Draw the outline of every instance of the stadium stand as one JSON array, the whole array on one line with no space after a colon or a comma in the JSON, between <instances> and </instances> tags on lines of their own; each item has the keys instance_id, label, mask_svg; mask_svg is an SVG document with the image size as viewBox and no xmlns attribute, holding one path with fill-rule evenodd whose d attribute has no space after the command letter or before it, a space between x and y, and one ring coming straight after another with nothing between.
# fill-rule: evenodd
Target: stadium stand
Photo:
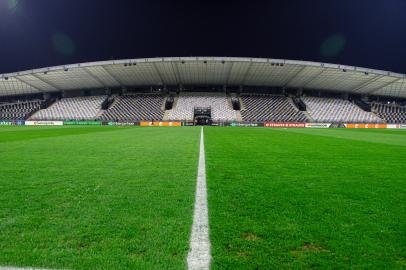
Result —
<instances>
[{"instance_id":1,"label":"stadium stand","mask_svg":"<svg viewBox=\"0 0 406 270\"><path fill-rule=\"evenodd\" d=\"M284 96L277 96L257 94L241 94L242 106L241 114L243 121L256 122L263 122L267 121L274 122L303 122L307 121L307 117L301 111L297 110L291 102L289 102L288 98Z\"/></svg>"},{"instance_id":2,"label":"stadium stand","mask_svg":"<svg viewBox=\"0 0 406 270\"><path fill-rule=\"evenodd\" d=\"M41 110L34 114L30 119L33 120L95 120L95 119L101 108L101 105L108 96L88 96L86 97L62 98L54 103L46 109Z\"/></svg>"},{"instance_id":3,"label":"stadium stand","mask_svg":"<svg viewBox=\"0 0 406 270\"><path fill-rule=\"evenodd\" d=\"M212 120L217 121L273 122L327 122L338 123L342 122L353 123L406 123L406 105L397 100L393 101L388 100L382 101L360 102L354 99L352 101L337 98L315 97L310 96L291 98L279 95L261 94L242 94L228 97L225 93L204 93L182 92L178 96L174 95L167 96L160 94L130 94L106 96L90 96L58 99L52 98L45 100L35 99L29 100L21 98L0 103L0 120L88 120L121 121L132 121L193 120L194 108L199 107L211 107ZM45 108L50 104L47 109L40 109Z\"/></svg>"},{"instance_id":4,"label":"stadium stand","mask_svg":"<svg viewBox=\"0 0 406 270\"><path fill-rule=\"evenodd\" d=\"M0 120L25 120L30 116L36 111L39 110L43 101L39 100L35 100L31 101L27 101L15 103L5 104L0 104Z\"/></svg>"},{"instance_id":5,"label":"stadium stand","mask_svg":"<svg viewBox=\"0 0 406 270\"><path fill-rule=\"evenodd\" d=\"M110 108L101 115L100 120L126 121L139 120L152 121L157 121L162 120L165 113L163 109L165 98L165 96L158 94L127 94L125 95L116 97Z\"/></svg>"},{"instance_id":6,"label":"stadium stand","mask_svg":"<svg viewBox=\"0 0 406 270\"><path fill-rule=\"evenodd\" d=\"M404 106L396 104L384 104L376 102L372 103L372 111L376 113L379 117L383 119L388 123L406 123L406 106Z\"/></svg>"},{"instance_id":7,"label":"stadium stand","mask_svg":"<svg viewBox=\"0 0 406 270\"><path fill-rule=\"evenodd\" d=\"M307 106L307 110L310 115L314 121L319 122L340 122L363 123L382 123L383 121L377 116L371 112L367 112L363 110L356 105L347 100L335 98L304 97L302 99Z\"/></svg>"},{"instance_id":8,"label":"stadium stand","mask_svg":"<svg viewBox=\"0 0 406 270\"><path fill-rule=\"evenodd\" d=\"M168 112L168 120L193 120L194 115L193 115L195 107L211 107L212 119L214 121L236 121L237 118L236 113L232 108L228 101L226 94L222 93L180 93L176 105L173 109Z\"/></svg>"}]
</instances>

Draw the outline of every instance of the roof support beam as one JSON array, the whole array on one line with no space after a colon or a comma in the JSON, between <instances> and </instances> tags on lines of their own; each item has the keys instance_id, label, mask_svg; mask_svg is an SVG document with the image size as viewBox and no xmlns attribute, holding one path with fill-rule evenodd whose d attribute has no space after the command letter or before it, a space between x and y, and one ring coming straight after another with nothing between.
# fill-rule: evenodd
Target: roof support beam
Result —
<instances>
[{"instance_id":1,"label":"roof support beam","mask_svg":"<svg viewBox=\"0 0 406 270\"><path fill-rule=\"evenodd\" d=\"M323 68L319 73L312 77L303 84L302 88L305 88L312 82L316 79L320 77L324 72L327 69Z\"/></svg>"},{"instance_id":2,"label":"roof support beam","mask_svg":"<svg viewBox=\"0 0 406 270\"><path fill-rule=\"evenodd\" d=\"M375 77L370 80L367 81L360 84L359 84L352 89L352 91L356 92L361 89L373 83L374 82L375 82L383 77L383 75L379 75Z\"/></svg>"},{"instance_id":3,"label":"roof support beam","mask_svg":"<svg viewBox=\"0 0 406 270\"><path fill-rule=\"evenodd\" d=\"M229 82L231 75L232 70L234 66L234 62L232 62L227 73L226 80L226 85L229 85Z\"/></svg>"},{"instance_id":4,"label":"roof support beam","mask_svg":"<svg viewBox=\"0 0 406 270\"><path fill-rule=\"evenodd\" d=\"M106 66L100 66L105 72L111 76L112 79L113 77L113 80L123 88L126 88L124 84L119 80L118 80L116 76L111 73L107 68L104 67Z\"/></svg>"},{"instance_id":5,"label":"roof support beam","mask_svg":"<svg viewBox=\"0 0 406 270\"><path fill-rule=\"evenodd\" d=\"M286 88L300 73L308 66L302 66L304 67L300 68L300 70L293 75L284 83L283 88Z\"/></svg>"},{"instance_id":6,"label":"roof support beam","mask_svg":"<svg viewBox=\"0 0 406 270\"><path fill-rule=\"evenodd\" d=\"M160 77L161 85L165 86L163 85L165 85L162 75L156 66L156 63L154 62L153 61L152 65L154 69L158 75L159 79Z\"/></svg>"},{"instance_id":7,"label":"roof support beam","mask_svg":"<svg viewBox=\"0 0 406 270\"><path fill-rule=\"evenodd\" d=\"M54 84L48 80L44 79L40 77L36 74L32 73L34 74L30 74L34 77L44 83L55 89L59 91L60 91L64 90Z\"/></svg>"},{"instance_id":8,"label":"roof support beam","mask_svg":"<svg viewBox=\"0 0 406 270\"><path fill-rule=\"evenodd\" d=\"M106 89L108 89L108 87L95 75L85 67L85 68L82 69L86 72L84 73L86 73L95 80Z\"/></svg>"},{"instance_id":9,"label":"roof support beam","mask_svg":"<svg viewBox=\"0 0 406 270\"><path fill-rule=\"evenodd\" d=\"M182 79L181 79L179 71L177 66L177 62L172 62L171 65L172 63L172 67L177 81L178 85L183 85Z\"/></svg>"},{"instance_id":10,"label":"roof support beam","mask_svg":"<svg viewBox=\"0 0 406 270\"><path fill-rule=\"evenodd\" d=\"M394 80L394 81L387 83L384 85L378 88L372 90L367 94L372 94L384 88L401 80L401 79L405 79L403 78L398 78Z\"/></svg>"},{"instance_id":11,"label":"roof support beam","mask_svg":"<svg viewBox=\"0 0 406 270\"><path fill-rule=\"evenodd\" d=\"M248 75L250 72L253 65L253 62L251 61L243 77L241 85L245 85Z\"/></svg>"},{"instance_id":12,"label":"roof support beam","mask_svg":"<svg viewBox=\"0 0 406 270\"><path fill-rule=\"evenodd\" d=\"M26 81L22 79L17 76L15 77L14 78L22 83L23 83L29 86L37 91L41 93L45 92L32 84L30 83L29 83Z\"/></svg>"}]
</instances>

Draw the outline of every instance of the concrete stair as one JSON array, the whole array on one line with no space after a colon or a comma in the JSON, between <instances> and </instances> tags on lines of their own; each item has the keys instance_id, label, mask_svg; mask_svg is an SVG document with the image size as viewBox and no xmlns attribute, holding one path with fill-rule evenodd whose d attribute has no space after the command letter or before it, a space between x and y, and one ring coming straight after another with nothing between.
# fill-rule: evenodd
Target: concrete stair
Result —
<instances>
[{"instance_id":1,"label":"concrete stair","mask_svg":"<svg viewBox=\"0 0 406 270\"><path fill-rule=\"evenodd\" d=\"M236 118L238 122L242 122L243 121L242 118L241 111L235 111L236 113Z\"/></svg>"},{"instance_id":2,"label":"concrete stair","mask_svg":"<svg viewBox=\"0 0 406 270\"><path fill-rule=\"evenodd\" d=\"M316 122L314 120L307 111L302 111L305 116L307 117L310 122Z\"/></svg>"},{"instance_id":3,"label":"concrete stair","mask_svg":"<svg viewBox=\"0 0 406 270\"><path fill-rule=\"evenodd\" d=\"M290 97L288 97L288 100L289 102L296 111L300 111L299 110L295 103L294 103L292 98Z\"/></svg>"}]
</instances>

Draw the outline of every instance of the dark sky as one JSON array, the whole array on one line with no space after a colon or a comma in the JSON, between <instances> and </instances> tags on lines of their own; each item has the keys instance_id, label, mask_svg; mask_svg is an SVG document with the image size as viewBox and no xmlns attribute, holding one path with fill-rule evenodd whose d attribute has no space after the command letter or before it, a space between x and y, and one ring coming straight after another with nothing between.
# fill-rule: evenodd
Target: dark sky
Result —
<instances>
[{"instance_id":1,"label":"dark sky","mask_svg":"<svg viewBox=\"0 0 406 270\"><path fill-rule=\"evenodd\" d=\"M165 0L15 0L0 0L0 73L10 72L62 64L113 59L136 58L163 56L239 56L279 58L328 62L374 68L406 73L406 0L321 0L237 1L191 0L187 1Z\"/></svg>"}]
</instances>

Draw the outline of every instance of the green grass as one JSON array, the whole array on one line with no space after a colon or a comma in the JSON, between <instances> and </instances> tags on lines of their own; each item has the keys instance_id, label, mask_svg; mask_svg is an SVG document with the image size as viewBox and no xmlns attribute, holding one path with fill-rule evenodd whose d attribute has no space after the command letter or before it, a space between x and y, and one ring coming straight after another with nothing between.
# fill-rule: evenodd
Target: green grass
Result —
<instances>
[{"instance_id":1,"label":"green grass","mask_svg":"<svg viewBox=\"0 0 406 270\"><path fill-rule=\"evenodd\" d=\"M406 269L406 130L282 129L205 127L206 164L208 187L210 234L214 269ZM64 269L185 269L191 229L199 145L200 128L74 127L0 127L0 265L27 266Z\"/></svg>"},{"instance_id":2,"label":"green grass","mask_svg":"<svg viewBox=\"0 0 406 270\"><path fill-rule=\"evenodd\" d=\"M158 128L78 127L61 128L49 127L6 127L0 129L0 265L74 269L185 269L185 259L188 250L193 208L199 144L199 128Z\"/></svg>"},{"instance_id":3,"label":"green grass","mask_svg":"<svg viewBox=\"0 0 406 270\"><path fill-rule=\"evenodd\" d=\"M359 130L267 129L243 128L205 128L210 230L213 250L213 269L406 269L406 131Z\"/></svg>"}]
</instances>

